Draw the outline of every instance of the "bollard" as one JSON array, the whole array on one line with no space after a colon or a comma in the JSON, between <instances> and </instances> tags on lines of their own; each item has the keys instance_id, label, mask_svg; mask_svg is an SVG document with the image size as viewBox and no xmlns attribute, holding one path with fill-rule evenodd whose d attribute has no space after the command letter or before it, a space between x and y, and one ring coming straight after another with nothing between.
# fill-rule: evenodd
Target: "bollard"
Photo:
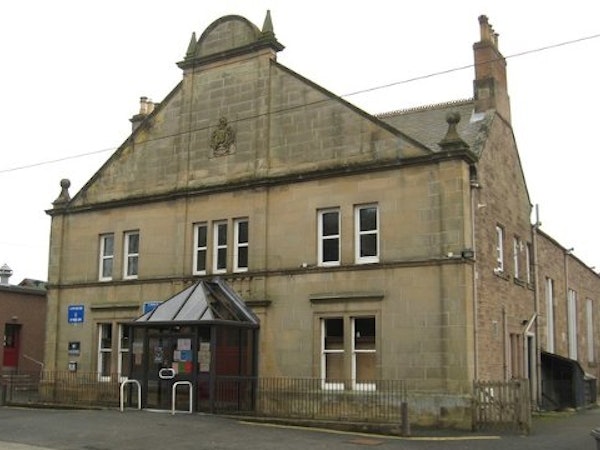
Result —
<instances>
[{"instance_id":1,"label":"bollard","mask_svg":"<svg viewBox=\"0 0 600 450\"><path fill-rule=\"evenodd\" d=\"M591 435L595 438L596 442L596 450L600 450L600 428L594 428L596 429L592 430Z\"/></svg>"},{"instance_id":2,"label":"bollard","mask_svg":"<svg viewBox=\"0 0 600 450\"><path fill-rule=\"evenodd\" d=\"M410 436L410 426L408 416L408 406L407 402L402 402L401 405L401 418L402 436L406 437Z\"/></svg>"}]
</instances>

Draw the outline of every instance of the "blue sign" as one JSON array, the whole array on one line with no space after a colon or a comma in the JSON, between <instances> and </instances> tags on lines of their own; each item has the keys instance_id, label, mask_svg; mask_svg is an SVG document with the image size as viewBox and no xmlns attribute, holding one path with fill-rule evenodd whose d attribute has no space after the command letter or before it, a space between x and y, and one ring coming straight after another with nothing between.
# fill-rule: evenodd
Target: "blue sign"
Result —
<instances>
[{"instance_id":1,"label":"blue sign","mask_svg":"<svg viewBox=\"0 0 600 450\"><path fill-rule=\"evenodd\" d=\"M84 305L69 305L68 308L68 323L83 323L84 321L84 309L85 311Z\"/></svg>"},{"instance_id":2,"label":"blue sign","mask_svg":"<svg viewBox=\"0 0 600 450\"><path fill-rule=\"evenodd\" d=\"M143 314L145 314L155 309L161 302L157 301L151 301L147 302L144 302L143 307Z\"/></svg>"}]
</instances>

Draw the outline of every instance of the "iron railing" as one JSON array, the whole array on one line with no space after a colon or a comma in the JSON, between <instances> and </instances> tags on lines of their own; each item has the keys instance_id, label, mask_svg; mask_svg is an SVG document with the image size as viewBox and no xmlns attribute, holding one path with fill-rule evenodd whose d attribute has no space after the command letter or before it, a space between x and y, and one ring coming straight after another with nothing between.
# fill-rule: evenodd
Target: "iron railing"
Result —
<instances>
[{"instance_id":1,"label":"iron railing","mask_svg":"<svg viewBox=\"0 0 600 450\"><path fill-rule=\"evenodd\" d=\"M98 373L86 372L52 371L3 374L0 380L0 388L2 399L8 404L50 404L68 406L88 407L93 406L117 406L119 402L119 383L117 377L110 377L110 381L104 381Z\"/></svg>"},{"instance_id":2,"label":"iron railing","mask_svg":"<svg viewBox=\"0 0 600 450\"><path fill-rule=\"evenodd\" d=\"M377 380L363 384L345 380L327 381L316 378L265 378L234 376L216 376L211 386L199 382L195 394L196 410L217 413L230 413L277 417L373 422L399 422L406 407L406 384L400 380ZM4 401L8 404L47 404L86 407L97 406L120 407L120 383L117 376L103 377L94 372L43 371L37 372L4 375L1 381ZM127 402L131 402L131 396L127 394Z\"/></svg>"},{"instance_id":3,"label":"iron railing","mask_svg":"<svg viewBox=\"0 0 600 450\"><path fill-rule=\"evenodd\" d=\"M401 380L375 380L371 382L362 384L346 380L340 380L333 382L315 378L259 378L257 382L256 410L259 414L276 417L290 417L331 420L347 420L365 422L400 422L407 396L405 383Z\"/></svg>"}]
</instances>

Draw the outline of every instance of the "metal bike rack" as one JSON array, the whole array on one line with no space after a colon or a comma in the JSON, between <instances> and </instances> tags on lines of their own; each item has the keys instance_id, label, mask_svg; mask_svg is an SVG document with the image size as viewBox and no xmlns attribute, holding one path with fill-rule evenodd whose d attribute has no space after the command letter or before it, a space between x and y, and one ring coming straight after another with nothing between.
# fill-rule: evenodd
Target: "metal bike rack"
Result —
<instances>
[{"instance_id":1,"label":"metal bike rack","mask_svg":"<svg viewBox=\"0 0 600 450\"><path fill-rule=\"evenodd\" d=\"M177 386L182 385L187 385L189 388L189 408L187 412L190 414L194 411L192 411L193 388L191 381L178 381L172 384L172 415L176 414L175 413L175 408L176 392Z\"/></svg>"},{"instance_id":2,"label":"metal bike rack","mask_svg":"<svg viewBox=\"0 0 600 450\"><path fill-rule=\"evenodd\" d=\"M131 383L135 384L137 387L137 393L138 405L137 409L141 411L141 385L139 381L134 379L126 379L121 383L120 388L120 411L123 412L124 410L124 388L126 384Z\"/></svg>"}]
</instances>

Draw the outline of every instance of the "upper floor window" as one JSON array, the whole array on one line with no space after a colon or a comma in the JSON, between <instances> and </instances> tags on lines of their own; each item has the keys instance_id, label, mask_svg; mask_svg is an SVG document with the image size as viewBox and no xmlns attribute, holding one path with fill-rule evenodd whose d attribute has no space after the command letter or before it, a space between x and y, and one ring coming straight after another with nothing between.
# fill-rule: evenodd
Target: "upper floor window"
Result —
<instances>
[{"instance_id":1,"label":"upper floor window","mask_svg":"<svg viewBox=\"0 0 600 450\"><path fill-rule=\"evenodd\" d=\"M201 275L206 274L207 252L207 246L208 242L207 238L208 228L206 223L194 224L194 253L193 270L194 274Z\"/></svg>"},{"instance_id":2,"label":"upper floor window","mask_svg":"<svg viewBox=\"0 0 600 450\"><path fill-rule=\"evenodd\" d=\"M567 326L568 338L568 354L571 359L577 360L578 358L577 314L577 293L572 289L568 289L567 321L568 320Z\"/></svg>"},{"instance_id":3,"label":"upper floor window","mask_svg":"<svg viewBox=\"0 0 600 450\"><path fill-rule=\"evenodd\" d=\"M331 266L340 264L340 214L338 209L327 209L318 212L318 264L322 266Z\"/></svg>"},{"instance_id":4,"label":"upper floor window","mask_svg":"<svg viewBox=\"0 0 600 450\"><path fill-rule=\"evenodd\" d=\"M534 264L533 257L533 247L531 243L527 243L526 246L526 280L529 284L533 283Z\"/></svg>"},{"instance_id":5,"label":"upper floor window","mask_svg":"<svg viewBox=\"0 0 600 450\"><path fill-rule=\"evenodd\" d=\"M234 272L243 272L248 270L248 248L249 236L248 219L238 219L234 221L234 241L235 245L234 250Z\"/></svg>"},{"instance_id":6,"label":"upper floor window","mask_svg":"<svg viewBox=\"0 0 600 450\"><path fill-rule=\"evenodd\" d=\"M520 257L519 259L520 249L520 240L518 237L514 237L513 240L513 250L514 272L514 278L516 279L520 279L520 267L519 263Z\"/></svg>"},{"instance_id":7,"label":"upper floor window","mask_svg":"<svg viewBox=\"0 0 600 450\"><path fill-rule=\"evenodd\" d=\"M356 252L355 259L357 263L371 263L379 261L379 226L378 209L377 205L365 205L355 207L355 225L356 229L355 242L355 250Z\"/></svg>"},{"instance_id":8,"label":"upper floor window","mask_svg":"<svg viewBox=\"0 0 600 450\"><path fill-rule=\"evenodd\" d=\"M595 359L594 332L594 323L593 304L592 300L588 298L586 301L586 330L587 334L586 338L587 342L587 357L589 363L594 363L596 358Z\"/></svg>"},{"instance_id":9,"label":"upper floor window","mask_svg":"<svg viewBox=\"0 0 600 450\"><path fill-rule=\"evenodd\" d=\"M227 266L227 234L228 230L227 221L219 221L213 223L213 273L222 273L226 272Z\"/></svg>"},{"instance_id":10,"label":"upper floor window","mask_svg":"<svg viewBox=\"0 0 600 450\"><path fill-rule=\"evenodd\" d=\"M113 269L114 251L114 236L111 232L111 234L105 234L100 236L100 246L99 269L99 280L103 281L112 280Z\"/></svg>"},{"instance_id":11,"label":"upper floor window","mask_svg":"<svg viewBox=\"0 0 600 450\"><path fill-rule=\"evenodd\" d=\"M132 231L130 232L126 232L124 236L124 279L133 279L138 277L139 249L139 231Z\"/></svg>"},{"instance_id":12,"label":"upper floor window","mask_svg":"<svg viewBox=\"0 0 600 450\"><path fill-rule=\"evenodd\" d=\"M504 231L501 226L497 225L496 228L496 266L495 271L501 274L504 270L504 254L503 250L504 242Z\"/></svg>"},{"instance_id":13,"label":"upper floor window","mask_svg":"<svg viewBox=\"0 0 600 450\"><path fill-rule=\"evenodd\" d=\"M554 351L554 281L550 278L546 278L545 292L546 296L546 350L551 353L555 352Z\"/></svg>"}]
</instances>

